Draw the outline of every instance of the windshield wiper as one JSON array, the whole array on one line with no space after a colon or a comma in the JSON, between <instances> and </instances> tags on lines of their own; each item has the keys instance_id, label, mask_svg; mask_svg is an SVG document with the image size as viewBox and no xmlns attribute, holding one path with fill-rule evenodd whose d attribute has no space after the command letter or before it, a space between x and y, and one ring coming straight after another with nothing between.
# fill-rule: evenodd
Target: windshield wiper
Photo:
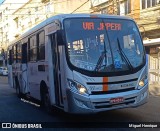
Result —
<instances>
[{"instance_id":1,"label":"windshield wiper","mask_svg":"<svg viewBox=\"0 0 160 131\"><path fill-rule=\"evenodd\" d=\"M118 37L117 40L119 50L117 50L118 52L123 58L130 69L133 70L133 66L132 65L125 54L120 46L120 43Z\"/></svg>"},{"instance_id":2,"label":"windshield wiper","mask_svg":"<svg viewBox=\"0 0 160 131\"><path fill-rule=\"evenodd\" d=\"M103 60L106 57L106 51L103 51L98 60L97 64L96 65L95 69L94 69L94 71L98 71L102 67L104 66L107 64L105 63L105 65L102 65ZM101 65L102 65L102 66Z\"/></svg>"},{"instance_id":3,"label":"windshield wiper","mask_svg":"<svg viewBox=\"0 0 160 131\"><path fill-rule=\"evenodd\" d=\"M104 39L104 51L102 53L99 58L97 63L95 69L94 69L96 71L99 70L102 67L107 65L107 54L106 54L107 53L107 50L106 50L106 44ZM102 65L102 63L105 57L105 65ZM102 66L101 65L102 65Z\"/></svg>"},{"instance_id":4,"label":"windshield wiper","mask_svg":"<svg viewBox=\"0 0 160 131\"><path fill-rule=\"evenodd\" d=\"M97 71L98 70L102 67L107 65L107 53L106 55L107 51L106 48L105 37L104 39L104 50L99 58L95 68L94 70ZM113 54L111 48L110 40L109 37L106 26L103 27L105 27L105 32L107 37L110 50L111 51L112 61L113 63ZM105 57L105 65L102 65L103 60ZM105 23L103 19L102 20L103 24L105 25Z\"/></svg>"}]
</instances>

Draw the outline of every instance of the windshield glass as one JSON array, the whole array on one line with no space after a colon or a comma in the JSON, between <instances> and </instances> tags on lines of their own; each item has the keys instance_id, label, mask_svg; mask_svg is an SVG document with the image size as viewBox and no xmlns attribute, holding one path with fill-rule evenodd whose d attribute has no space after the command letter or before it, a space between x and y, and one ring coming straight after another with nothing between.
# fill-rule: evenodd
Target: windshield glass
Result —
<instances>
[{"instance_id":1,"label":"windshield glass","mask_svg":"<svg viewBox=\"0 0 160 131\"><path fill-rule=\"evenodd\" d=\"M70 61L72 65L81 69L90 71L105 72L124 71L128 70L132 70L137 67L141 65L142 65L144 56L143 47L139 33L137 27L133 21L129 20L110 19L106 19L92 18L93 19L85 18L81 19L77 18L75 19L66 19L64 22L64 26L66 34L67 45L68 55Z\"/></svg>"}]
</instances>

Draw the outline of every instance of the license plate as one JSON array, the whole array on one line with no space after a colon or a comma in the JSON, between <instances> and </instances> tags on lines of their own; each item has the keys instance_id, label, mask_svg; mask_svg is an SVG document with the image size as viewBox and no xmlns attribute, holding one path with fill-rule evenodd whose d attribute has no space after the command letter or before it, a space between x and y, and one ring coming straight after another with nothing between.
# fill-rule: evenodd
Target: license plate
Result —
<instances>
[{"instance_id":1,"label":"license plate","mask_svg":"<svg viewBox=\"0 0 160 131\"><path fill-rule=\"evenodd\" d=\"M122 97L117 97L119 98L114 98L110 99L110 103L114 104L123 102L124 100L124 98Z\"/></svg>"}]
</instances>

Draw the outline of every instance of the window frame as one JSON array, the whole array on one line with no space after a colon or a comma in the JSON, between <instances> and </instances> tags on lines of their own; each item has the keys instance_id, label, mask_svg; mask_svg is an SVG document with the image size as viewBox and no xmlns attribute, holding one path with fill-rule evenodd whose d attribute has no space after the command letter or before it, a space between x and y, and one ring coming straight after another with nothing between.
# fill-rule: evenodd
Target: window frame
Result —
<instances>
[{"instance_id":1,"label":"window frame","mask_svg":"<svg viewBox=\"0 0 160 131\"><path fill-rule=\"evenodd\" d=\"M37 61L37 39L36 35L35 34L31 36L28 38L28 61L31 62ZM32 54L33 55L35 55L35 59L33 56L31 56L31 51L35 50L33 49L36 49L35 53L36 52L35 54ZM31 42L31 41L34 36L35 40L33 39L35 43L33 43L33 46ZM33 60L33 58L34 58L34 59Z\"/></svg>"},{"instance_id":2,"label":"window frame","mask_svg":"<svg viewBox=\"0 0 160 131\"><path fill-rule=\"evenodd\" d=\"M141 6L141 8L142 10L154 7L159 4L160 0L159 2L156 0L141 0L141 4L140 2ZM148 5L149 2L150 5ZM154 1L154 6L153 4Z\"/></svg>"},{"instance_id":3,"label":"window frame","mask_svg":"<svg viewBox=\"0 0 160 131\"><path fill-rule=\"evenodd\" d=\"M21 46L22 46L20 42L16 43L16 61L17 63L21 63L22 57L22 51Z\"/></svg>"},{"instance_id":4,"label":"window frame","mask_svg":"<svg viewBox=\"0 0 160 131\"><path fill-rule=\"evenodd\" d=\"M124 11L125 16L126 15L131 13L131 0L126 0L128 1L124 1L124 9L125 7Z\"/></svg>"},{"instance_id":5,"label":"window frame","mask_svg":"<svg viewBox=\"0 0 160 131\"><path fill-rule=\"evenodd\" d=\"M37 33L37 60L42 61L40 60L45 60L45 31L43 30ZM41 37L39 37L42 32L43 34L43 44L40 44L40 39L39 38ZM42 56L43 56L42 58L40 54L42 53L40 53L41 49L41 48L43 48L44 52Z\"/></svg>"}]
</instances>

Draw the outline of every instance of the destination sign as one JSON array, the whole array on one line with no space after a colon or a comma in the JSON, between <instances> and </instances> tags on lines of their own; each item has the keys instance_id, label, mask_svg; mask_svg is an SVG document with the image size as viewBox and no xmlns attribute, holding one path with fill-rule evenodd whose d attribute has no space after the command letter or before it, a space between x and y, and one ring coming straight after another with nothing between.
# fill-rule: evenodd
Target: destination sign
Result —
<instances>
[{"instance_id":1,"label":"destination sign","mask_svg":"<svg viewBox=\"0 0 160 131\"><path fill-rule=\"evenodd\" d=\"M82 24L84 30L121 30L121 24L119 23L115 23L103 22L99 23L98 27L97 24L98 23L92 22L83 22L83 26Z\"/></svg>"}]
</instances>

